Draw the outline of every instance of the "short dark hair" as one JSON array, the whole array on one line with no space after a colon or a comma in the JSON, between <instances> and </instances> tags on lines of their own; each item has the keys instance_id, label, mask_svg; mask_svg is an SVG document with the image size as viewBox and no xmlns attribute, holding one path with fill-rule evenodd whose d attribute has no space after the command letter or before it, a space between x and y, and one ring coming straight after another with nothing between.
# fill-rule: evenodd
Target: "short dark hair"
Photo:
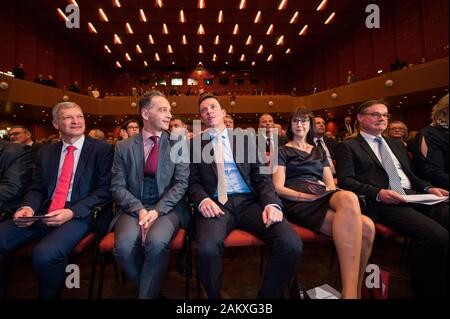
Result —
<instances>
[{"instance_id":1,"label":"short dark hair","mask_svg":"<svg viewBox=\"0 0 450 319\"><path fill-rule=\"evenodd\" d=\"M293 119L301 117L308 117L310 121L310 127L309 131L307 135L307 140L309 140L313 139L314 135L315 125L314 120L314 116L313 112L309 109L305 107L299 107L295 108L290 117L288 123L286 132L286 136L289 141L293 141L294 134L292 130L292 123Z\"/></svg>"},{"instance_id":2,"label":"short dark hair","mask_svg":"<svg viewBox=\"0 0 450 319\"><path fill-rule=\"evenodd\" d=\"M178 115L172 115L171 121L175 120L179 120L184 124L186 125L187 123L187 121L185 117Z\"/></svg>"},{"instance_id":3,"label":"short dark hair","mask_svg":"<svg viewBox=\"0 0 450 319\"><path fill-rule=\"evenodd\" d=\"M374 105L378 104L382 104L389 108L389 105L387 101L381 98L381 99L370 100L363 103L358 107L358 111L357 114L361 114L365 112L366 109Z\"/></svg>"},{"instance_id":4,"label":"short dark hair","mask_svg":"<svg viewBox=\"0 0 450 319\"><path fill-rule=\"evenodd\" d=\"M218 100L219 105L222 107L221 103L218 97L211 93L203 93L205 94L201 94L198 101L198 106L205 100L211 98L216 100L217 102Z\"/></svg>"},{"instance_id":5,"label":"short dark hair","mask_svg":"<svg viewBox=\"0 0 450 319\"><path fill-rule=\"evenodd\" d=\"M152 101L153 98L157 96L165 97L165 95L160 91L156 90L152 90L143 94L139 99L139 110L141 113L142 109L151 107Z\"/></svg>"},{"instance_id":6,"label":"short dark hair","mask_svg":"<svg viewBox=\"0 0 450 319\"><path fill-rule=\"evenodd\" d=\"M31 134L31 131L26 127L22 125L15 125L11 127L10 130L19 128L20 129L21 129L26 132L26 133Z\"/></svg>"},{"instance_id":7,"label":"short dark hair","mask_svg":"<svg viewBox=\"0 0 450 319\"><path fill-rule=\"evenodd\" d=\"M122 129L127 130L128 125L131 123L137 123L140 128L141 126L141 125L139 121L134 119L130 119L126 121L122 124L121 130Z\"/></svg>"}]
</instances>

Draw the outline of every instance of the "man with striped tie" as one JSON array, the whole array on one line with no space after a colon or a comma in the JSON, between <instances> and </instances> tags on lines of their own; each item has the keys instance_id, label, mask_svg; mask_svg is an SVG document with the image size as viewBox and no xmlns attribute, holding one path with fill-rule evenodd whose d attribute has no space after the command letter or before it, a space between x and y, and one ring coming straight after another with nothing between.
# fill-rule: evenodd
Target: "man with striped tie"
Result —
<instances>
[{"instance_id":1,"label":"man with striped tie","mask_svg":"<svg viewBox=\"0 0 450 319\"><path fill-rule=\"evenodd\" d=\"M412 240L410 255L411 267L411 281L413 290L419 298L446 298L448 294L448 233L449 215L448 204L444 203L433 205L412 204L407 202L403 195L430 193L439 196L448 196L448 191L433 186L429 183L418 178L411 169L406 150L400 142L380 135L386 128L389 120L388 105L384 100L374 100L363 103L358 110L357 119L361 127L360 134L339 144L336 157L338 182L339 187L352 191L365 198L365 206L362 211L374 220L389 227Z\"/></svg>"}]
</instances>

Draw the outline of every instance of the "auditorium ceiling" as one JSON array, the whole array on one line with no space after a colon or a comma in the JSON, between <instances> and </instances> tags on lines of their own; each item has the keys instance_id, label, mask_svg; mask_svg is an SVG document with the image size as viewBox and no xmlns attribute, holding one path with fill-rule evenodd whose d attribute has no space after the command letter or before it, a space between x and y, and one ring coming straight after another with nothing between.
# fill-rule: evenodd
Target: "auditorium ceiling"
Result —
<instances>
[{"instance_id":1,"label":"auditorium ceiling","mask_svg":"<svg viewBox=\"0 0 450 319\"><path fill-rule=\"evenodd\" d=\"M107 65L129 71L152 70L179 70L194 69L200 61L207 69L262 70L288 68L307 50L325 43L347 26L365 15L364 1L344 0L171 0L34 0L35 14L51 25L59 32L82 47ZM65 22L72 15L65 11L67 4L78 4L80 15L80 28L67 28Z\"/></svg>"}]
</instances>

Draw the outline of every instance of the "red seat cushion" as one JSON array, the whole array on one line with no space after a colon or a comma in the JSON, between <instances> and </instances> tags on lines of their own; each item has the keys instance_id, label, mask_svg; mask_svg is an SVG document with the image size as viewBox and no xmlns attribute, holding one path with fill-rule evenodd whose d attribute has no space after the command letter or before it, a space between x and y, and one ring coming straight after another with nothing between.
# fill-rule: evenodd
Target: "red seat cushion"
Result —
<instances>
[{"instance_id":1,"label":"red seat cushion","mask_svg":"<svg viewBox=\"0 0 450 319\"><path fill-rule=\"evenodd\" d=\"M386 238L398 238L405 237L400 234L392 229L382 224L378 223L376 223L375 226L376 232L380 234L382 236Z\"/></svg>"},{"instance_id":2,"label":"red seat cushion","mask_svg":"<svg viewBox=\"0 0 450 319\"><path fill-rule=\"evenodd\" d=\"M99 251L100 253L111 252L113 251L115 240L115 236L114 232L110 232L102 239L99 245ZM179 229L179 230L176 235L172 240L170 244L170 249L174 250L178 250L182 248L183 246L186 234L186 230L184 229Z\"/></svg>"},{"instance_id":3,"label":"red seat cushion","mask_svg":"<svg viewBox=\"0 0 450 319\"><path fill-rule=\"evenodd\" d=\"M115 239L115 235L114 232L109 232L100 242L99 247L99 251L100 253L111 252L113 251Z\"/></svg>"},{"instance_id":4,"label":"red seat cushion","mask_svg":"<svg viewBox=\"0 0 450 319\"><path fill-rule=\"evenodd\" d=\"M74 248L72 251L72 254L78 254L80 253L96 239L97 233L93 232L84 237Z\"/></svg>"},{"instance_id":5,"label":"red seat cushion","mask_svg":"<svg viewBox=\"0 0 450 319\"><path fill-rule=\"evenodd\" d=\"M327 241L331 238L323 234L317 233L314 232L308 229L291 223L291 225L300 238L305 242L318 241Z\"/></svg>"},{"instance_id":6,"label":"red seat cushion","mask_svg":"<svg viewBox=\"0 0 450 319\"><path fill-rule=\"evenodd\" d=\"M253 235L245 231L237 229L235 229L227 236L224 243L226 248L227 247L248 246L259 246L264 245L264 242Z\"/></svg>"}]
</instances>

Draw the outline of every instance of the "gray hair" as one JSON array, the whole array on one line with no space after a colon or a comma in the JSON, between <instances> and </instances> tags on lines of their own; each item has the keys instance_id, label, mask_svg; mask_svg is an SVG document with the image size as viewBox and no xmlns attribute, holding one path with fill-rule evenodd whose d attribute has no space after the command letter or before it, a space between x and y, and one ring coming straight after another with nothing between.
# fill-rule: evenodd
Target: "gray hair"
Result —
<instances>
[{"instance_id":1,"label":"gray hair","mask_svg":"<svg viewBox=\"0 0 450 319\"><path fill-rule=\"evenodd\" d=\"M152 99L157 96L164 97L166 96L160 91L156 90L152 90L148 92L147 92L141 96L138 103L140 112L145 108L150 108L152 105Z\"/></svg>"},{"instance_id":2,"label":"gray hair","mask_svg":"<svg viewBox=\"0 0 450 319\"><path fill-rule=\"evenodd\" d=\"M81 110L82 110L80 106L74 102L60 102L53 107L52 111L52 115L53 121L56 121L58 117L59 111L63 109L78 108Z\"/></svg>"}]
</instances>

